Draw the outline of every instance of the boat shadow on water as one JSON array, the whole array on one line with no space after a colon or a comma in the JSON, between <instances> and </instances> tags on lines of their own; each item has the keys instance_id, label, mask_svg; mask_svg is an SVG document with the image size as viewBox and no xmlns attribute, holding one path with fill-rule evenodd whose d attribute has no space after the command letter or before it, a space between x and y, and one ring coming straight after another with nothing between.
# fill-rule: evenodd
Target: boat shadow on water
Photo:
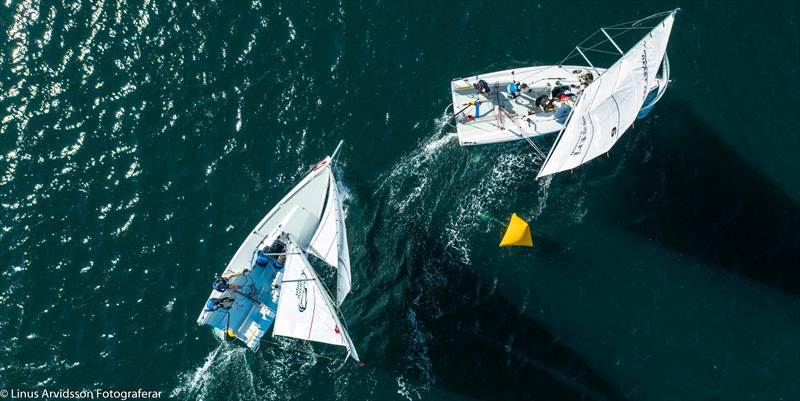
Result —
<instances>
[{"instance_id":1,"label":"boat shadow on water","mask_svg":"<svg viewBox=\"0 0 800 401\"><path fill-rule=\"evenodd\" d=\"M443 244L420 230L403 231L395 249L387 249L398 263L374 268L395 270L396 277L386 278L385 285L391 287L405 286L401 310L387 311L383 317L407 315L406 339L401 343L377 345L378 337L370 339L370 348L382 348L385 360L376 364L403 362L401 375L423 390L422 398L477 399L494 400L563 399L615 400L624 398L616 389L578 355L565 346L545 327L533 320L525 310L525 306L511 301L497 291L496 284L452 255ZM358 301L365 304L378 303L377 299ZM398 326L389 326L391 330L396 331ZM399 308L393 302L389 308Z\"/></svg>"},{"instance_id":2,"label":"boat shadow on water","mask_svg":"<svg viewBox=\"0 0 800 401\"><path fill-rule=\"evenodd\" d=\"M652 155L648 161L628 169L616 179L615 188L607 196L618 197L620 207L609 209L612 213L604 216L619 222L626 229L702 260L789 293L800 294L800 271L796 267L800 254L800 207L776 185L754 168L753 163L739 156L723 138L723 133L716 132L686 103L674 103L661 105L679 120L667 116L653 122L645 140L651 142ZM642 217L630 218L631 210Z\"/></svg>"}]
</instances>

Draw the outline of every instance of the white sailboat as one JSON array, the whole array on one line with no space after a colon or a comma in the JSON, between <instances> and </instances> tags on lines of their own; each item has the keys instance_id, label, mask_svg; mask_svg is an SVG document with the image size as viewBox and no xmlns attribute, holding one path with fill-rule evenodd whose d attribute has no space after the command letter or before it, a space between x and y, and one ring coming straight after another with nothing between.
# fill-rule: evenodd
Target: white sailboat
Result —
<instances>
[{"instance_id":1,"label":"white sailboat","mask_svg":"<svg viewBox=\"0 0 800 401\"><path fill-rule=\"evenodd\" d=\"M637 118L644 118L663 95L669 83L669 62L666 56L666 49L676 13L681 9L676 9L633 21L602 28L579 45L558 65L532 67L484 74L473 78L458 78L451 82L453 117L461 146L495 143L525 139L546 159L539 173L539 177L574 168L608 151ZM609 46L619 57L608 69L595 66L585 54L592 52L610 53L600 47ZM615 38L634 30L649 30L627 53L622 51ZM530 138L560 132L547 157ZM579 54L589 66L565 65L564 61ZM593 38L601 38L599 42L592 44Z\"/></svg>"},{"instance_id":2,"label":"white sailboat","mask_svg":"<svg viewBox=\"0 0 800 401\"><path fill-rule=\"evenodd\" d=\"M262 338L274 323L273 335L325 343L345 347L353 358L360 363L360 359L342 318L339 307L351 289L351 271L344 216L340 196L331 166L341 146L341 141L333 154L325 158L266 215L251 232L230 261L221 277L213 283L214 288L197 320L198 325L210 325L229 339L238 338L254 351L258 349ZM308 259L308 255L313 255L336 270L336 301L331 295Z\"/></svg>"}]
</instances>

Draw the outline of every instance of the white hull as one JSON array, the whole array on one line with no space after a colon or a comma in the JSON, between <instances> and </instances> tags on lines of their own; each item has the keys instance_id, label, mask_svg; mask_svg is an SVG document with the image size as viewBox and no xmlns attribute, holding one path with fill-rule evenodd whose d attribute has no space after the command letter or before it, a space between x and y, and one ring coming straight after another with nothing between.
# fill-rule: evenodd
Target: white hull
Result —
<instances>
[{"instance_id":1,"label":"white hull","mask_svg":"<svg viewBox=\"0 0 800 401\"><path fill-rule=\"evenodd\" d=\"M572 65L538 66L493 72L470 78L458 78L451 81L452 108L458 114L454 116L457 135L461 146L484 145L525 139L559 132L564 126L576 99L583 89L579 76L590 71L596 77L603 73L605 69ZM564 102L555 101L555 111L547 112L534 107L536 98L548 94L556 82L571 86L571 90L576 96ZM528 88L522 91L519 97L513 99L506 88L514 81L527 84ZM482 94L472 86L480 80L485 80L491 88L489 95ZM668 81L659 78L649 90L658 90L667 85ZM480 102L477 108L469 103Z\"/></svg>"}]
</instances>

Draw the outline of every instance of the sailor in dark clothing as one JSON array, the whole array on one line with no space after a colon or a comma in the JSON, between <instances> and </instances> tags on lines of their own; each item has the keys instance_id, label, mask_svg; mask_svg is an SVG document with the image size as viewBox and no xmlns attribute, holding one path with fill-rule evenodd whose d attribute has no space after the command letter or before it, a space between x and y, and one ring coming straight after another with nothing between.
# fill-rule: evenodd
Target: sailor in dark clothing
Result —
<instances>
[{"instance_id":1,"label":"sailor in dark clothing","mask_svg":"<svg viewBox=\"0 0 800 401\"><path fill-rule=\"evenodd\" d=\"M548 107L550 106L552 101L551 100L548 95L542 95L538 97L537 97L535 101L535 105L543 111Z\"/></svg>"},{"instance_id":2,"label":"sailor in dark clothing","mask_svg":"<svg viewBox=\"0 0 800 401\"><path fill-rule=\"evenodd\" d=\"M490 89L489 85L486 81L481 79L475 84L473 84L473 88L477 90L482 94L486 95L490 93Z\"/></svg>"},{"instance_id":3,"label":"sailor in dark clothing","mask_svg":"<svg viewBox=\"0 0 800 401\"><path fill-rule=\"evenodd\" d=\"M569 96L572 94L567 92L571 91L568 85L562 85L558 80L555 85L551 92L551 97L555 99L560 99L561 95L565 95Z\"/></svg>"},{"instance_id":4,"label":"sailor in dark clothing","mask_svg":"<svg viewBox=\"0 0 800 401\"><path fill-rule=\"evenodd\" d=\"M584 87L587 86L593 82L594 78L592 73L590 72L586 72L580 79L581 83Z\"/></svg>"},{"instance_id":5,"label":"sailor in dark clothing","mask_svg":"<svg viewBox=\"0 0 800 401\"><path fill-rule=\"evenodd\" d=\"M221 292L225 292L229 289L237 289L242 287L234 284L230 284L230 280L239 275L245 274L250 270L246 269L243 272L234 274L230 276L226 277L222 276L216 278L212 284L212 288L217 291Z\"/></svg>"},{"instance_id":6,"label":"sailor in dark clothing","mask_svg":"<svg viewBox=\"0 0 800 401\"><path fill-rule=\"evenodd\" d=\"M232 308L232 303L236 300L232 297L224 297L219 299L213 298L209 299L207 303L207 307L206 311L209 312L215 311L221 308L228 310ZM226 302L230 302L231 304L225 305Z\"/></svg>"}]
</instances>

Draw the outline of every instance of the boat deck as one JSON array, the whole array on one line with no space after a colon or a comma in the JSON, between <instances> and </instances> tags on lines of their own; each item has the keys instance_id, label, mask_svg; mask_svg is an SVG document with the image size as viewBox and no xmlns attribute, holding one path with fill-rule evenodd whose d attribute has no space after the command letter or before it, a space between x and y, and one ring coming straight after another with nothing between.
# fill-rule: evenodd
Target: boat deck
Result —
<instances>
[{"instance_id":1,"label":"boat deck","mask_svg":"<svg viewBox=\"0 0 800 401\"><path fill-rule=\"evenodd\" d=\"M456 124L459 140L462 145L472 145L494 143L520 139L557 132L563 127L574 101L582 90L581 76L590 71L597 77L595 70L580 66L542 66L496 72L471 78L459 78L451 82L451 88ZM549 94L557 84L570 86L571 92L576 96L564 102L558 101L554 102L555 110L545 111L535 106L536 97ZM518 97L513 98L508 91L508 85L515 81L526 84L528 88L523 89ZM488 94L483 94L473 87L481 79L489 84L490 90Z\"/></svg>"},{"instance_id":2,"label":"boat deck","mask_svg":"<svg viewBox=\"0 0 800 401\"><path fill-rule=\"evenodd\" d=\"M223 313L216 313L205 323L225 333L229 329L252 349L257 349L261 338L270 328L275 318L279 295L282 271L275 268L275 257L267 256L267 265L263 267L253 263L249 271L236 276L229 280L229 284L240 288L230 289L223 293L213 290L211 298L233 297L234 301L231 308Z\"/></svg>"}]
</instances>

